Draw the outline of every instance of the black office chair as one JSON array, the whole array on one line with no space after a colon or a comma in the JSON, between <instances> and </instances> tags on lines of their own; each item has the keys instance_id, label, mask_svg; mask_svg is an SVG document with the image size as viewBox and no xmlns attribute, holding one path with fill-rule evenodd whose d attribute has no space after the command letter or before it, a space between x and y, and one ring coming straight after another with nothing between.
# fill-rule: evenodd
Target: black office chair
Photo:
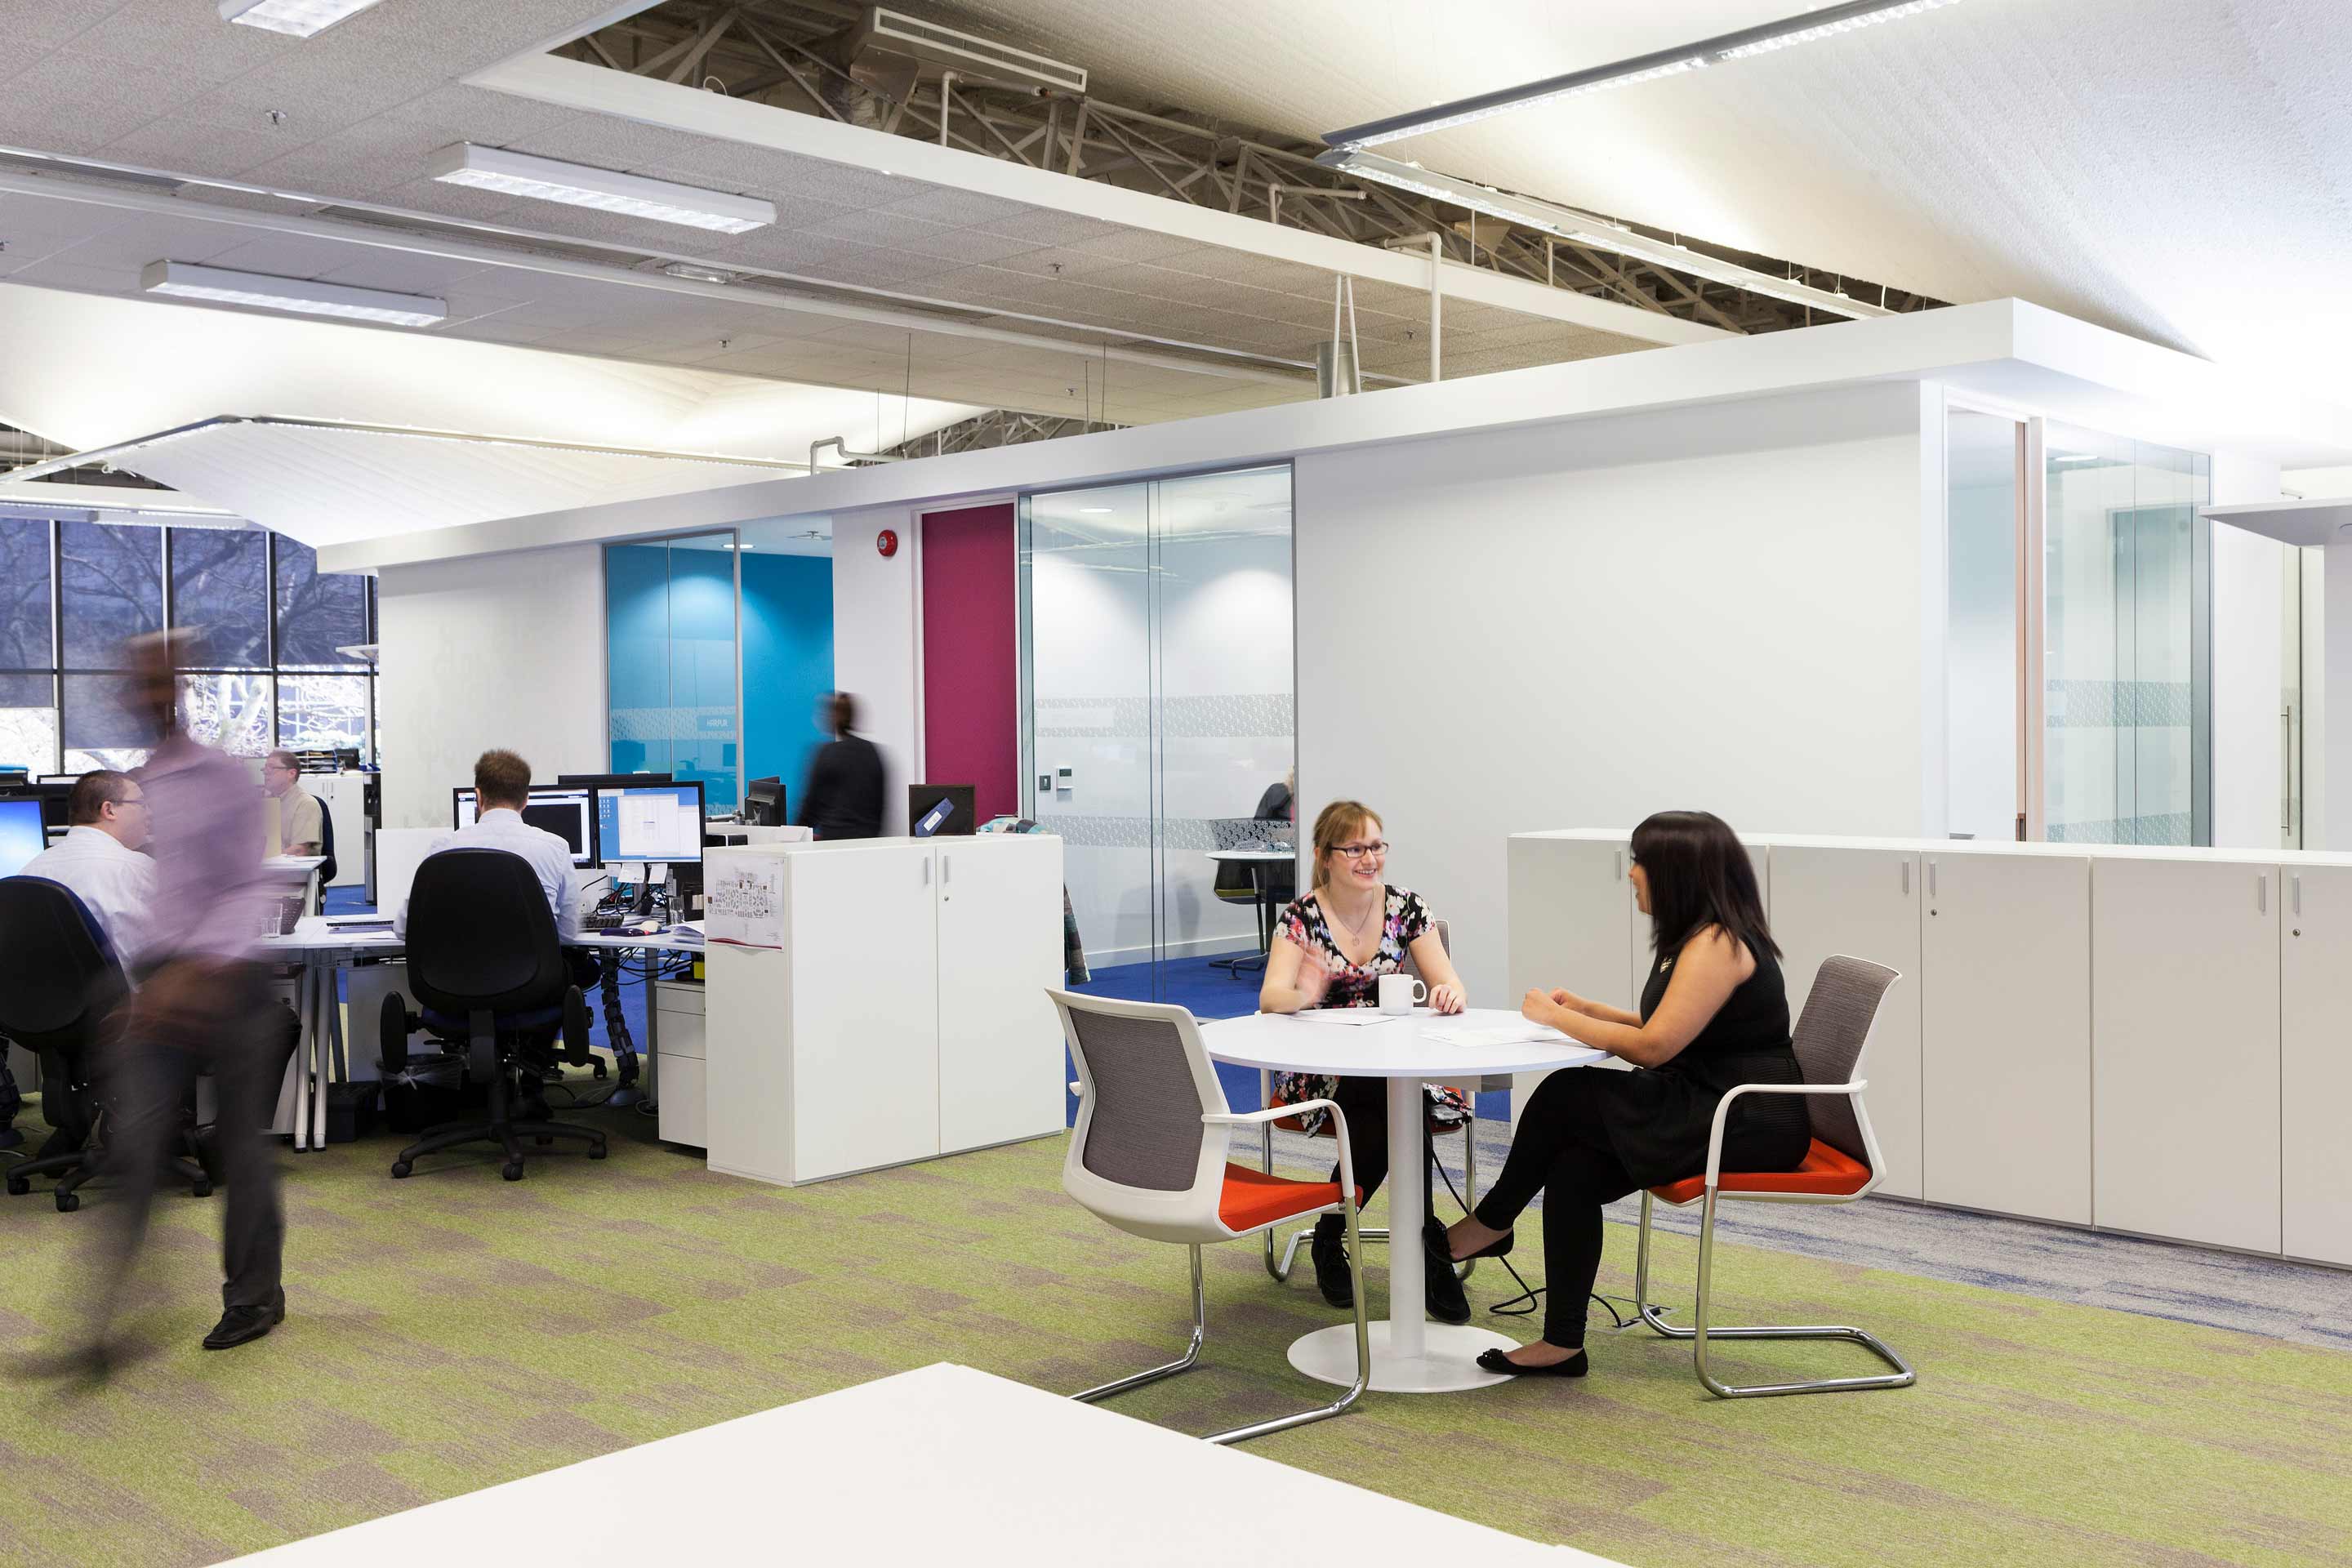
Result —
<instances>
[{"instance_id":1,"label":"black office chair","mask_svg":"<svg viewBox=\"0 0 2352 1568\"><path fill-rule=\"evenodd\" d=\"M1255 953L1213 958L1210 966L1227 970L1234 976L1264 969L1271 942L1273 924L1278 911L1297 897L1295 862L1219 861L1213 890L1222 902L1256 906L1260 942ZM1245 845L1277 843L1296 831L1290 823L1252 818L1211 820L1212 830L1217 849L1237 848Z\"/></svg>"},{"instance_id":2,"label":"black office chair","mask_svg":"<svg viewBox=\"0 0 2352 1568\"><path fill-rule=\"evenodd\" d=\"M607 1156L605 1133L551 1120L516 1120L511 1111L526 1080L536 1087L540 1071L525 1056L561 1036L565 1061L580 1067L591 1062L588 1007L565 962L546 894L528 862L504 850L468 847L442 850L419 864L410 893L405 937L408 983L425 1010L415 1016L396 992L382 1004L381 1032L388 1079L408 1069L407 1037L419 1027L429 1029L449 1057L479 1046L495 1058L487 1121L434 1128L402 1152L390 1169L394 1178L407 1177L419 1156L462 1144L488 1141L504 1149L503 1178L519 1181L524 1173L524 1137L544 1147L559 1137L584 1140L592 1160Z\"/></svg>"},{"instance_id":3,"label":"black office chair","mask_svg":"<svg viewBox=\"0 0 2352 1568\"><path fill-rule=\"evenodd\" d=\"M320 800L320 852L325 858L317 874L323 904L325 888L332 882L338 873L334 824L328 801Z\"/></svg>"},{"instance_id":4,"label":"black office chair","mask_svg":"<svg viewBox=\"0 0 2352 1568\"><path fill-rule=\"evenodd\" d=\"M53 1195L58 1213L73 1212L80 1205L77 1190L103 1166L104 1105L94 1090L100 1047L110 1017L130 992L128 982L107 941L79 900L67 887L45 879L20 875L0 880L0 1037L37 1054L42 1063L44 1116L55 1131L48 1144L58 1151L18 1162L5 1172L5 1187L9 1195L25 1195L35 1175L58 1174ZM196 1158L200 1146L192 1114L180 1134L184 1156L173 1168L199 1197L210 1195L212 1182Z\"/></svg>"}]
</instances>

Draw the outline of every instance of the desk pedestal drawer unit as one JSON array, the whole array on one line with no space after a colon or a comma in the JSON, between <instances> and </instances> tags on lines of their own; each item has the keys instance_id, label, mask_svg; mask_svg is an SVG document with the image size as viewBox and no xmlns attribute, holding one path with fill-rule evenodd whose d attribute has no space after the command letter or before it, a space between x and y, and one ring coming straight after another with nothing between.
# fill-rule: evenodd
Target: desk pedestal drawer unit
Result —
<instances>
[{"instance_id":1,"label":"desk pedestal drawer unit","mask_svg":"<svg viewBox=\"0 0 2352 1568\"><path fill-rule=\"evenodd\" d=\"M1758 836L1745 841L1769 869L1769 910L1794 1005L1825 953L1845 952L1917 977L1887 996L1874 1038L1865 1099L1885 1146L1886 1191L1935 1203L2352 1267L2352 1140L2343 1133L2352 1079L2344 1021L2352 1016L2352 854L2095 845ZM1508 847L1511 986L1569 984L1612 1003L1643 939L1626 927L1622 830L1570 830L1513 837Z\"/></svg>"},{"instance_id":2,"label":"desk pedestal drawer unit","mask_svg":"<svg viewBox=\"0 0 2352 1568\"><path fill-rule=\"evenodd\" d=\"M705 863L710 900L705 1049L707 1152L711 1169L790 1185L1062 1131L1063 1056L1059 1023L1045 991L1060 982L1062 844L1054 837L1030 835L772 845L709 849Z\"/></svg>"},{"instance_id":3,"label":"desk pedestal drawer unit","mask_svg":"<svg viewBox=\"0 0 2352 1568\"><path fill-rule=\"evenodd\" d=\"M666 1142L698 1148L708 1147L704 984L656 981L652 1004L657 1014L653 1036L656 1043L654 1068L659 1137Z\"/></svg>"}]
</instances>

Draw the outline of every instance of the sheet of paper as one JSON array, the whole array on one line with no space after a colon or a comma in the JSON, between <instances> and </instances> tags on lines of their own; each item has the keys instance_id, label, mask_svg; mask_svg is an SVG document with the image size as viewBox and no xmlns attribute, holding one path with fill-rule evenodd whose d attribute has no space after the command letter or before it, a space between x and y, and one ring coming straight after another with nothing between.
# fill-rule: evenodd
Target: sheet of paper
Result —
<instances>
[{"instance_id":1,"label":"sheet of paper","mask_svg":"<svg viewBox=\"0 0 2352 1568\"><path fill-rule=\"evenodd\" d=\"M709 941L775 948L782 947L782 879L784 868L776 857L730 857L723 870L707 870L705 933Z\"/></svg>"},{"instance_id":2,"label":"sheet of paper","mask_svg":"<svg viewBox=\"0 0 2352 1568\"><path fill-rule=\"evenodd\" d=\"M1377 1008L1368 1007L1359 1008L1339 1007L1303 1010L1292 1016L1304 1022L1350 1026L1363 1026L1394 1020L1403 1016L1381 1014Z\"/></svg>"},{"instance_id":3,"label":"sheet of paper","mask_svg":"<svg viewBox=\"0 0 2352 1568\"><path fill-rule=\"evenodd\" d=\"M1444 1044L1460 1047L1493 1047L1529 1042L1569 1043L1566 1036L1550 1027L1531 1023L1495 1025L1452 1024L1425 1026L1422 1032L1423 1037Z\"/></svg>"}]
</instances>

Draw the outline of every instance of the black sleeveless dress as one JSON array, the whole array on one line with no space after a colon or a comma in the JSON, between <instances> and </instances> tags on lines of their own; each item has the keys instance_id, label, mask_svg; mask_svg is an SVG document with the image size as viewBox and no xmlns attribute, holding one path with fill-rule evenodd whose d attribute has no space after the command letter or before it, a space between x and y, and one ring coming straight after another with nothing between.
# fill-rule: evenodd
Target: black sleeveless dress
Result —
<instances>
[{"instance_id":1,"label":"black sleeveless dress","mask_svg":"<svg viewBox=\"0 0 2352 1568\"><path fill-rule=\"evenodd\" d=\"M1803 1077L1790 1047L1790 1019L1782 973L1775 957L1751 949L1757 968L1681 1052L1659 1068L1604 1075L1618 1081L1604 1098L1603 1120L1616 1152L1638 1187L1659 1185L1704 1173L1714 1114L1726 1089L1741 1083L1799 1083ZM1753 1172L1792 1170L1801 1164L1811 1142L1809 1110L1802 1096L1749 1095L1737 1100L1727 1125L1722 1170ZM1665 994L1676 953L1661 958L1652 971L1641 998L1640 1015L1646 1024Z\"/></svg>"}]
</instances>

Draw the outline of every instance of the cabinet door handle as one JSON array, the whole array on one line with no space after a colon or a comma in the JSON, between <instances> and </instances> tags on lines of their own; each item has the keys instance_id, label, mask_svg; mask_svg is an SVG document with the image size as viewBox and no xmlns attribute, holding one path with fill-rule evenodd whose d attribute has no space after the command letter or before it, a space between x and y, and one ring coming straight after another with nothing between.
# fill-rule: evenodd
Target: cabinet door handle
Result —
<instances>
[{"instance_id":1,"label":"cabinet door handle","mask_svg":"<svg viewBox=\"0 0 2352 1568\"><path fill-rule=\"evenodd\" d=\"M1624 876L1623 857L1624 851L1621 849L1612 853L1612 879L1622 879Z\"/></svg>"},{"instance_id":2,"label":"cabinet door handle","mask_svg":"<svg viewBox=\"0 0 2352 1568\"><path fill-rule=\"evenodd\" d=\"M928 856L920 864L921 869L921 885L927 887L930 885L929 872L930 868L930 862Z\"/></svg>"},{"instance_id":3,"label":"cabinet door handle","mask_svg":"<svg viewBox=\"0 0 2352 1568\"><path fill-rule=\"evenodd\" d=\"M1927 889L1929 898L1937 896L1937 863L1931 859L1927 862Z\"/></svg>"},{"instance_id":4,"label":"cabinet door handle","mask_svg":"<svg viewBox=\"0 0 2352 1568\"><path fill-rule=\"evenodd\" d=\"M943 887L951 881L951 856L942 852L940 861L942 875L941 879Z\"/></svg>"},{"instance_id":5,"label":"cabinet door handle","mask_svg":"<svg viewBox=\"0 0 2352 1568\"><path fill-rule=\"evenodd\" d=\"M2298 919L2302 913L2301 887L2301 877L2298 873L2292 875L2290 881L2292 911Z\"/></svg>"},{"instance_id":6,"label":"cabinet door handle","mask_svg":"<svg viewBox=\"0 0 2352 1568\"><path fill-rule=\"evenodd\" d=\"M2258 912L2267 913L2267 890L2268 878L2266 873L2258 874L2258 891L2257 903Z\"/></svg>"},{"instance_id":7,"label":"cabinet door handle","mask_svg":"<svg viewBox=\"0 0 2352 1568\"><path fill-rule=\"evenodd\" d=\"M1907 897L1910 890L1910 863L1907 858L1901 863L1901 892Z\"/></svg>"}]
</instances>

